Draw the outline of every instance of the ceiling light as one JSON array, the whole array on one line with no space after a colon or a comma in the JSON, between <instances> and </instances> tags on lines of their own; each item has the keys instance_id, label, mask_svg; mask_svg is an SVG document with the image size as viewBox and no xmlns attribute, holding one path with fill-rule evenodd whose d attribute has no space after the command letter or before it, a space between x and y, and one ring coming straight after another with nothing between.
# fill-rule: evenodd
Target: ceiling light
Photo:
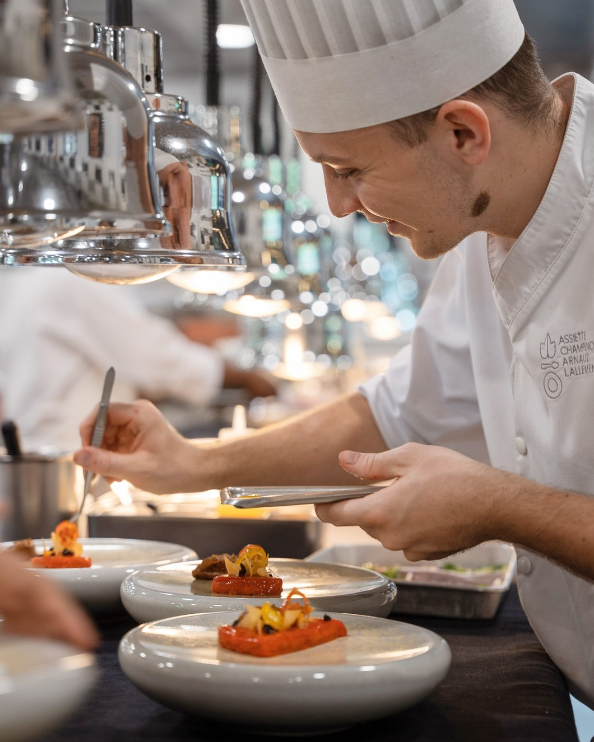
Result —
<instances>
[{"instance_id":1,"label":"ceiling light","mask_svg":"<svg viewBox=\"0 0 594 742\"><path fill-rule=\"evenodd\" d=\"M248 48L254 45L255 39L249 26L240 24L219 24L216 32L217 42L219 47L225 49L241 49Z\"/></svg>"}]
</instances>

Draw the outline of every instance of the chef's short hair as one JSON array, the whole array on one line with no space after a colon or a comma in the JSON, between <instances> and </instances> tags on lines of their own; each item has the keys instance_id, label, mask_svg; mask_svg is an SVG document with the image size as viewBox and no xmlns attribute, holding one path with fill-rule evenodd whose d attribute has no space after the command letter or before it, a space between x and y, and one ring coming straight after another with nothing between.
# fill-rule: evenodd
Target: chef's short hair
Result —
<instances>
[{"instance_id":1,"label":"chef's short hair","mask_svg":"<svg viewBox=\"0 0 594 742\"><path fill-rule=\"evenodd\" d=\"M533 40L526 34L521 47L508 63L486 80L458 98L480 101L488 100L496 105L506 114L532 128L537 128L543 125L555 126L556 123L552 115L556 95L541 66ZM429 110L387 123L397 139L412 147L422 144L427 140L430 126L434 123L441 106Z\"/></svg>"}]
</instances>

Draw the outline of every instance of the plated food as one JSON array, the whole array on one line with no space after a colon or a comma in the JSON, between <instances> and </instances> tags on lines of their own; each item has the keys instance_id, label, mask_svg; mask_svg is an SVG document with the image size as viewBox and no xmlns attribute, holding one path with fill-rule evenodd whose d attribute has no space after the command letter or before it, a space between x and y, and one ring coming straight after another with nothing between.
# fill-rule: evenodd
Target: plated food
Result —
<instances>
[{"instance_id":1,"label":"plated food","mask_svg":"<svg viewBox=\"0 0 594 742\"><path fill-rule=\"evenodd\" d=\"M311 618L312 609L306 596L297 589L292 589L281 605L277 607L267 602L260 606L246 605L246 610L230 625L221 625L218 630L219 644L224 648L241 653L261 657L271 657L307 649L348 635L344 623L325 614L322 618Z\"/></svg>"},{"instance_id":2,"label":"plated food","mask_svg":"<svg viewBox=\"0 0 594 742\"><path fill-rule=\"evenodd\" d=\"M196 552L189 548L177 544L155 541L113 538L78 538L84 555L91 560L91 567L73 567L65 569L51 569L31 565L30 569L37 571L56 581L94 615L122 612L123 608L120 596L120 586L126 577L137 570L149 567L156 567L173 562L180 563L197 559ZM41 539L33 539L32 546L37 555L42 554L47 542ZM0 543L0 549L10 549L15 546L14 542Z\"/></svg>"},{"instance_id":3,"label":"plated food","mask_svg":"<svg viewBox=\"0 0 594 742\"><path fill-rule=\"evenodd\" d=\"M32 556L31 561L32 566L39 568L55 569L90 568L92 563L91 558L83 555L83 547L78 539L79 535L76 523L65 520L58 524L50 536L51 545L48 549L44 548L42 556Z\"/></svg>"},{"instance_id":4,"label":"plated food","mask_svg":"<svg viewBox=\"0 0 594 742\"><path fill-rule=\"evenodd\" d=\"M226 611L181 616L145 624L130 631L120 642L119 659L124 673L142 691L160 703L191 715L214 720L219 726L234 725L240 733L305 734L329 731L396 713L421 700L443 680L449 668L451 656L447 643L440 637L425 629L398 621L332 612L332 618L344 624L347 635L312 647L274 656L253 656L222 647L219 642L219 626L231 624L238 614ZM324 623L324 611L314 611L309 618Z\"/></svg>"},{"instance_id":5,"label":"plated food","mask_svg":"<svg viewBox=\"0 0 594 742\"><path fill-rule=\"evenodd\" d=\"M260 605L272 599L266 595L247 595L218 593L213 592L212 581L194 578L195 565L181 563L147 568L130 575L122 584L121 595L126 610L141 623L179 615L226 610L234 611L236 616L247 604ZM393 582L382 575L357 567L315 564L300 560L286 559L270 559L267 567L284 585L281 596L285 598L293 587L306 593L313 607L326 612L345 612L381 616L388 616L396 596L396 588Z\"/></svg>"},{"instance_id":6,"label":"plated food","mask_svg":"<svg viewBox=\"0 0 594 742\"><path fill-rule=\"evenodd\" d=\"M232 595L280 596L282 592L282 579L275 577L268 567L268 555L264 549L258 545L249 544L242 548L237 556L228 554L212 555L203 560L193 571L192 575L197 579L212 580L212 589L213 593Z\"/></svg>"}]
</instances>

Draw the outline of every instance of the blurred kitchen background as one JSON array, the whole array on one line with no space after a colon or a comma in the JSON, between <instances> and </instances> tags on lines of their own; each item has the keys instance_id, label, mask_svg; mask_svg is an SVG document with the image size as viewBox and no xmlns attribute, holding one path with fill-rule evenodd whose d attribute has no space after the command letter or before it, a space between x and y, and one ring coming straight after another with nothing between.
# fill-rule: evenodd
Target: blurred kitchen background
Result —
<instances>
[{"instance_id":1,"label":"blurred kitchen background","mask_svg":"<svg viewBox=\"0 0 594 742\"><path fill-rule=\"evenodd\" d=\"M248 259L248 276L203 270L190 277L182 270L165 279L139 286L121 286L116 291L134 296L147 310L166 319L192 341L215 349L230 363L248 372L259 369L276 386L276 394L261 397L242 382L221 390L205 402L177 392L170 397L154 384L135 381L137 390L153 398L177 428L190 437L216 436L219 428L231 426L234 406L246 405L248 426L257 427L283 418L355 387L358 382L383 370L398 349L407 343L437 263L418 260L404 239L391 237L383 227L354 216L338 220L329 214L320 167L301 155L294 137L281 118L238 0L171 0L135 0L133 26L159 30L164 40L164 92L188 98L190 118L213 135L225 150L233 173L233 217L240 247ZM547 74L553 77L570 68L591 76L594 45L594 3L590 0L517 0L516 4L529 32L536 40ZM70 0L70 14L105 25L105 4L96 0ZM0 398L4 395L6 411L11 412L10 384L3 383L0 367ZM113 360L122 377L129 364ZM112 333L124 333L124 320ZM128 353L134 356L134 344L126 343ZM22 342L39 342L39 338L22 338ZM213 50L214 31L219 47ZM29 432L21 431L27 445Z\"/></svg>"}]
</instances>

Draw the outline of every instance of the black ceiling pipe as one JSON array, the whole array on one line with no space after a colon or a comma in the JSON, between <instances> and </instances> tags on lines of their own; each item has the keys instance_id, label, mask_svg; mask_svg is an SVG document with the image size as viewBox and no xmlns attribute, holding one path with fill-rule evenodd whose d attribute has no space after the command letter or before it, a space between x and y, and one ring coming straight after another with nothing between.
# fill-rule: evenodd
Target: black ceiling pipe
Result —
<instances>
[{"instance_id":1,"label":"black ceiling pipe","mask_svg":"<svg viewBox=\"0 0 594 742\"><path fill-rule=\"evenodd\" d=\"M281 151L281 133L279 115L279 105L275 94L270 85L271 90L272 108L273 136L272 148L271 149L271 154L276 155L280 155Z\"/></svg>"},{"instance_id":2,"label":"black ceiling pipe","mask_svg":"<svg viewBox=\"0 0 594 742\"><path fill-rule=\"evenodd\" d=\"M219 49L216 36L219 15L218 0L204 0L205 4L206 52L206 104L209 106L219 106L220 102L220 80L219 57Z\"/></svg>"},{"instance_id":3,"label":"black ceiling pipe","mask_svg":"<svg viewBox=\"0 0 594 742\"><path fill-rule=\"evenodd\" d=\"M133 27L133 19L132 0L107 0L107 26L124 27Z\"/></svg>"},{"instance_id":4,"label":"black ceiling pipe","mask_svg":"<svg viewBox=\"0 0 594 742\"><path fill-rule=\"evenodd\" d=\"M252 139L252 150L254 154L262 154L262 134L260 120L262 97L262 84L263 64L257 46L253 46L253 65L251 113Z\"/></svg>"}]
</instances>

